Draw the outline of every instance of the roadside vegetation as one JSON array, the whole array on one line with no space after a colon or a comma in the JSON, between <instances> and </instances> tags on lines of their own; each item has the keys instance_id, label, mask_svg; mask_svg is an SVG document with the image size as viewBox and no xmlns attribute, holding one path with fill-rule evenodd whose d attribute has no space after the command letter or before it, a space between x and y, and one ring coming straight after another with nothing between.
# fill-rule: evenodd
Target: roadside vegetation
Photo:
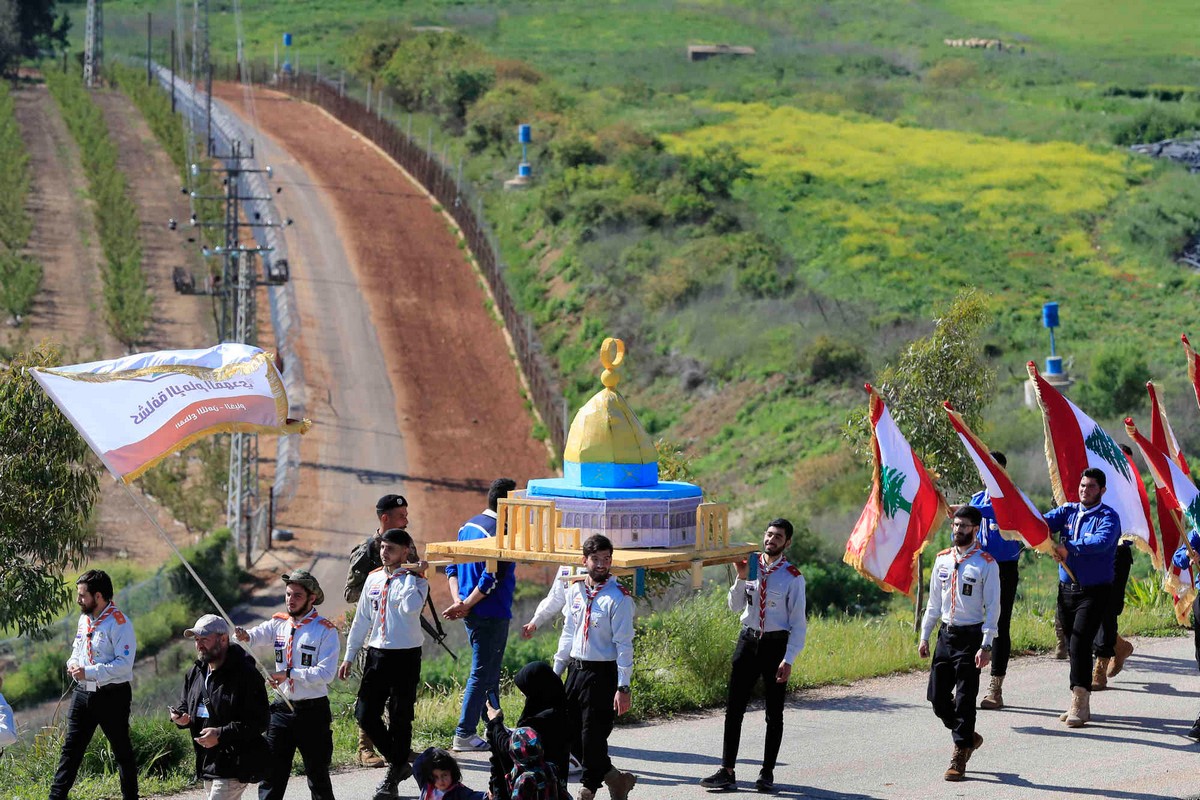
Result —
<instances>
[{"instance_id":1,"label":"roadside vegetation","mask_svg":"<svg viewBox=\"0 0 1200 800\"><path fill-rule=\"evenodd\" d=\"M34 259L24 253L32 228L32 219L27 205L30 180L29 159L15 115L14 100L8 86L0 84L0 162L4 167L0 172L0 307L14 322L27 313L40 287L43 267Z\"/></svg>"},{"instance_id":2,"label":"roadside vegetation","mask_svg":"<svg viewBox=\"0 0 1200 800\"><path fill-rule=\"evenodd\" d=\"M142 267L142 250L137 212L130 195L128 181L117 165L117 149L109 133L102 113L76 75L47 70L45 74L47 84L79 149L106 263L102 268L106 321L113 335L127 347L132 348L144 338L151 317L152 299Z\"/></svg>"}]
</instances>

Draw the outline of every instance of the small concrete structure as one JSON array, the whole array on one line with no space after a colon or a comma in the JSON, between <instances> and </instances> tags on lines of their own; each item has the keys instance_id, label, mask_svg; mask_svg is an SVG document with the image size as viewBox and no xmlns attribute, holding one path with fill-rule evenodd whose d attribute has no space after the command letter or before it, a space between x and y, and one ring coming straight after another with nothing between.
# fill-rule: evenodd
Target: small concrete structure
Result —
<instances>
[{"instance_id":1,"label":"small concrete structure","mask_svg":"<svg viewBox=\"0 0 1200 800\"><path fill-rule=\"evenodd\" d=\"M702 61L719 56L730 56L739 57L756 55L756 51L753 47L722 44L715 45L687 45L687 57L690 62Z\"/></svg>"}]
</instances>

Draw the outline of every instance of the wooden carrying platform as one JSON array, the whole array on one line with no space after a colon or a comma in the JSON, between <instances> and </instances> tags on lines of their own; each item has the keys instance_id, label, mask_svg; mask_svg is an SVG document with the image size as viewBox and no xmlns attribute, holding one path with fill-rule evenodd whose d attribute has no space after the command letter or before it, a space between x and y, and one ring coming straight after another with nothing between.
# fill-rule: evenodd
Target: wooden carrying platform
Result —
<instances>
[{"instance_id":1,"label":"wooden carrying platform","mask_svg":"<svg viewBox=\"0 0 1200 800\"><path fill-rule=\"evenodd\" d=\"M554 500L515 498L499 500L497 512L497 535L493 538L468 541L431 542L426 545L426 559L441 558L455 563L486 562L488 569L494 571L500 561L534 564L580 565L582 557L581 529L561 527L562 512L557 510ZM668 571L691 570L693 588L701 588L702 567L737 561L759 550L756 544L731 545L729 541L728 505L715 503L703 503L697 508L696 541L695 547L667 549L617 549L613 551L612 571L618 575L635 575L635 593L643 595L645 570ZM751 571L756 565L755 560L751 559Z\"/></svg>"}]
</instances>

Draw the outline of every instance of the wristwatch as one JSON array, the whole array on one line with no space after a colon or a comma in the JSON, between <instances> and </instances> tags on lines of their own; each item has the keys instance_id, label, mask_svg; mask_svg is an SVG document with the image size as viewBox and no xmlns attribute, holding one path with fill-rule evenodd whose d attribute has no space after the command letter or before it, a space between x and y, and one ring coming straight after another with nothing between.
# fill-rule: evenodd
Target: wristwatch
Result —
<instances>
[{"instance_id":1,"label":"wristwatch","mask_svg":"<svg viewBox=\"0 0 1200 800\"><path fill-rule=\"evenodd\" d=\"M981 646L981 651L986 652L990 653L991 652L993 648L991 644Z\"/></svg>"},{"instance_id":2,"label":"wristwatch","mask_svg":"<svg viewBox=\"0 0 1200 800\"><path fill-rule=\"evenodd\" d=\"M624 694L628 694L631 693L631 688L629 685L617 686L617 691Z\"/></svg>"}]
</instances>

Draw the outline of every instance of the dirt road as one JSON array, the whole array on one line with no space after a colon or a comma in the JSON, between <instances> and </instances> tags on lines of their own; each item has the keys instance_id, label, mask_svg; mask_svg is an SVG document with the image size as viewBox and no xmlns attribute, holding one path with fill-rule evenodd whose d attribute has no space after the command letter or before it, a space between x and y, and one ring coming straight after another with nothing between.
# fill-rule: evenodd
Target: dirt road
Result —
<instances>
[{"instance_id":1,"label":"dirt road","mask_svg":"<svg viewBox=\"0 0 1200 800\"><path fill-rule=\"evenodd\" d=\"M392 161L318 108L267 90L256 90L253 119L243 88L225 85L214 92L263 136L255 143L285 189L278 199L281 212L298 222L288 233L289 258L303 322L300 342L315 429L304 438L301 492L276 525L308 535L300 543L310 548L336 591L344 576L346 552L375 525L371 508L379 495L393 491L407 495L411 508L409 529L419 542L452 539L460 523L483 508L489 480L507 474L523 486L529 478L547 475L547 450L530 436L532 425L499 324L487 313L485 293L443 217ZM434 591L444 599L444 581L434 580Z\"/></svg>"}]
</instances>

